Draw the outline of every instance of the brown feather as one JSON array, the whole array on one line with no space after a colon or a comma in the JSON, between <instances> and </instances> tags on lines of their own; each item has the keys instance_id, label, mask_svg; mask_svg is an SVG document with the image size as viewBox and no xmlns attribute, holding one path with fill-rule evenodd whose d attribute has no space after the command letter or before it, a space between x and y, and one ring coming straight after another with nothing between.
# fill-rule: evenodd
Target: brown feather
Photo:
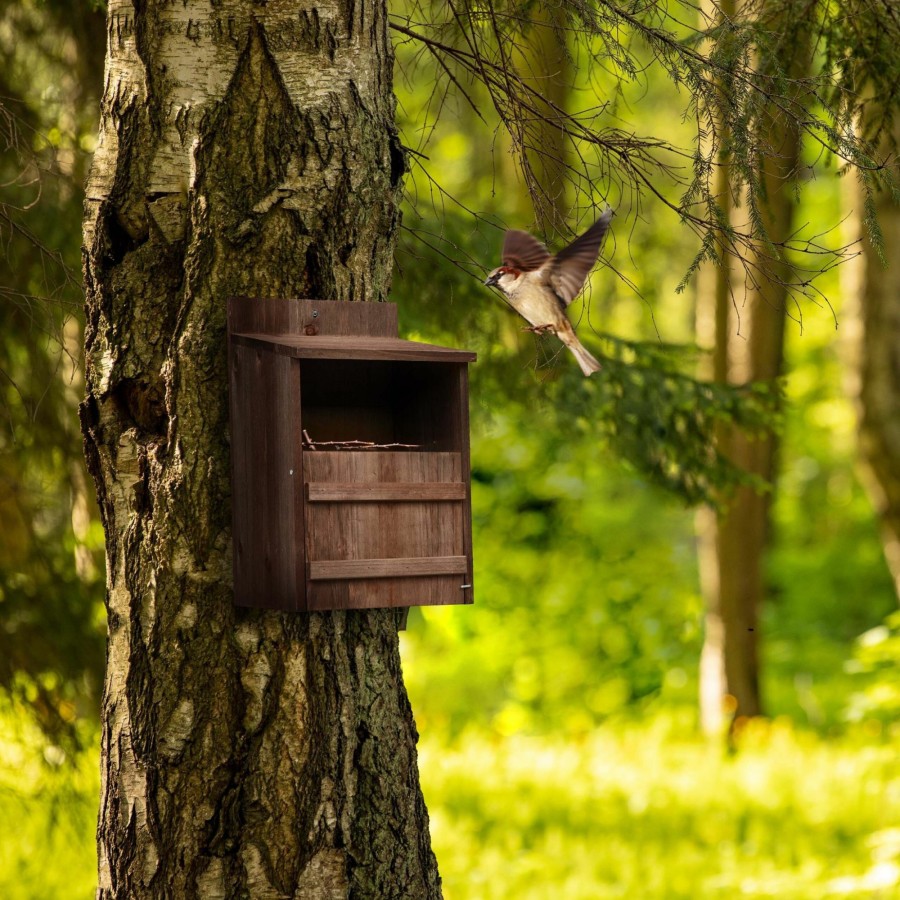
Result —
<instances>
[{"instance_id":1,"label":"brown feather","mask_svg":"<svg viewBox=\"0 0 900 900\"><path fill-rule=\"evenodd\" d=\"M502 256L503 265L523 272L538 269L550 258L550 253L542 243L526 232L518 230L508 230L505 235Z\"/></svg>"},{"instance_id":2,"label":"brown feather","mask_svg":"<svg viewBox=\"0 0 900 900\"><path fill-rule=\"evenodd\" d=\"M587 276L596 262L601 244L613 214L612 209L607 209L589 229L556 255L547 274L547 281L566 306L570 304L583 286Z\"/></svg>"}]
</instances>

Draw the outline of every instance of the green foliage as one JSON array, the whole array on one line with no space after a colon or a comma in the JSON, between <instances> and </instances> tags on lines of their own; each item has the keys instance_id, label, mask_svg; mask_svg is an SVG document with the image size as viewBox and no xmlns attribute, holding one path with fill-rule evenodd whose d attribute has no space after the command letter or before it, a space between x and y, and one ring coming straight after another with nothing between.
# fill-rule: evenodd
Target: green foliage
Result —
<instances>
[{"instance_id":1,"label":"green foliage","mask_svg":"<svg viewBox=\"0 0 900 900\"><path fill-rule=\"evenodd\" d=\"M76 405L81 398L80 362L81 348L80 221L83 185L99 100L87 85L99 87L102 68L103 18L83 3L27 2L0 7L0 240L4 249L0 267L0 622L0 688L27 702L44 727L60 737L75 738L79 716L94 716L103 661L101 531L92 502L83 463Z\"/></svg>"},{"instance_id":2,"label":"green foliage","mask_svg":"<svg viewBox=\"0 0 900 900\"><path fill-rule=\"evenodd\" d=\"M490 196L484 216L459 207L437 189L411 191L394 290L406 335L477 349L480 361L472 368L476 608L413 611L404 645L410 687L420 697L415 709L425 731L453 738L472 728L496 734L584 734L611 717L640 715L694 701L702 618L690 515L668 503L652 484L693 503L733 484L735 474L714 454L714 430L732 421L755 432L773 424L773 409L782 406L774 425L784 432L783 481L774 498L776 548L769 561L771 596L763 621L764 695L768 709L826 731L844 723L852 684L843 670L854 636L880 622L893 600L870 504L853 476L853 417L848 401L841 399L832 309L797 308L787 346L793 373L784 385L719 388L692 377L700 352L691 345L693 318L689 294L676 294L682 262L691 257L690 241L660 217L649 216L633 232L618 214L584 302L570 310L580 335L605 366L599 375L584 380L555 339L522 335L519 320L481 281L499 257L501 216L521 215L516 185L507 172L495 173L464 119L436 123L427 149L447 191L465 199ZM824 222L840 219L837 181L825 175L808 183L798 220ZM657 81L649 81L639 109L649 121L666 116L671 98ZM412 86L400 95L404 112L418 111L423 99ZM835 271L824 274L821 288L833 298L840 292Z\"/></svg>"},{"instance_id":3,"label":"green foliage","mask_svg":"<svg viewBox=\"0 0 900 900\"><path fill-rule=\"evenodd\" d=\"M845 671L856 636L873 628L896 606L896 593L883 556L879 530L871 504L854 473L856 422L851 402L841 389L842 370L839 350L842 332L835 338L835 322L844 323L840 304L834 310L835 320L826 315L805 317L802 335L796 326L788 330L787 351L792 371L787 381L781 468L773 511L773 545L767 559L767 576L771 587L763 621L765 696L768 707L820 728L836 725L848 718L866 720L878 714L857 702L866 680Z\"/></svg>"},{"instance_id":4,"label":"green foliage","mask_svg":"<svg viewBox=\"0 0 900 900\"><path fill-rule=\"evenodd\" d=\"M870 209L873 191L897 188L867 129L860 133L855 124L860 111L859 80L867 77L889 100L879 110L896 106L894 68L886 64L879 69L879 81L858 61L853 32L881 28L896 38L899 25L888 0L857 0L849 17L842 4L771 0L705 8L683 1L643 3L574 0L554 5L503 0L459 4L409 0L396 10L392 24L397 34L405 140L415 151L414 180L432 179L467 209L476 209L480 177L472 177L456 191L441 164L425 155L436 143L442 112L469 119L467 129L485 149L470 174L481 176L485 166L516 171L541 223L550 208L566 207L561 195L583 209L605 199L623 215L668 217L694 239L680 284L683 288L704 261L718 260L743 269L748 280L767 279L783 284L792 298L816 300L815 280L830 267L853 256L852 248L822 238L836 222L803 228L778 241L767 232L763 207L767 201L762 161L783 155L773 120L796 133L801 147L819 161L836 160L859 173ZM571 56L572 64L565 74L540 71L532 50L549 27ZM562 183L542 184L533 156L542 152L549 155ZM572 102L561 106L546 96L540 85L562 77ZM547 126L560 132L566 150L545 147ZM725 213L725 195L745 211L744 222ZM666 104L656 120L647 107L662 94ZM406 103L415 83L429 85L414 104ZM800 257L802 266L793 272L778 264L788 257ZM509 149L513 165L494 160L497 149ZM870 215L866 223L877 246L881 232ZM878 69L882 51L878 41L871 64ZM793 180L799 195L807 188L799 176Z\"/></svg>"},{"instance_id":5,"label":"green foliage","mask_svg":"<svg viewBox=\"0 0 900 900\"><path fill-rule=\"evenodd\" d=\"M900 60L896 51L900 33L900 17L892 0L854 0L838 3L824 3L823 34L824 68L833 74L833 88L827 97L845 121L857 120L862 123L869 137L876 141L900 109Z\"/></svg>"},{"instance_id":6,"label":"green foliage","mask_svg":"<svg viewBox=\"0 0 900 900\"><path fill-rule=\"evenodd\" d=\"M32 716L6 702L0 702L0 832L4 837L0 844L0 895L6 900L87 900L94 896L96 885L96 854L94 837L99 780L97 753L98 737L93 731L82 736L84 745L93 748L69 758L60 746L52 745L34 726Z\"/></svg>"},{"instance_id":7,"label":"green foliage","mask_svg":"<svg viewBox=\"0 0 900 900\"><path fill-rule=\"evenodd\" d=\"M768 575L773 584L771 618L783 637L802 642L825 636L849 645L853 638L879 621L896 605L896 596L883 556L879 532L870 502L854 474L855 416L849 400L839 389L840 370L833 349L833 330L824 322L810 323L802 340L794 336L795 349L789 346L794 368L789 378L784 438L787 443L774 511L775 543L769 556Z\"/></svg>"},{"instance_id":8,"label":"green foliage","mask_svg":"<svg viewBox=\"0 0 900 900\"><path fill-rule=\"evenodd\" d=\"M858 639L853 660L847 666L848 671L862 676L863 685L850 699L849 714L854 720L877 718L888 723L896 722L900 716L900 611L893 611L883 623L862 634Z\"/></svg>"},{"instance_id":9,"label":"green foliage","mask_svg":"<svg viewBox=\"0 0 900 900\"><path fill-rule=\"evenodd\" d=\"M777 426L780 394L779 385L760 383L738 386L701 381L687 373L685 362L696 369L696 354L690 347L643 341L629 341L604 335L611 349L601 356L604 362L603 376L585 383L571 367L552 396L560 401L554 405L553 425L576 439L608 438L610 447L647 480L681 497L685 502L718 504L733 486L742 482L764 491L769 486L737 468L718 452L714 437L717 426L739 427L758 436Z\"/></svg>"},{"instance_id":10,"label":"green foliage","mask_svg":"<svg viewBox=\"0 0 900 900\"><path fill-rule=\"evenodd\" d=\"M700 471L711 485L709 443L712 426L744 411L740 392L714 394L706 408L698 400L709 387L683 375L697 351L642 339L631 342L590 334L595 308L604 303L608 325L636 328L627 302L609 303L596 287L578 329L605 362L600 375L585 380L549 338L536 342L518 332L518 320L482 286L427 248L403 254L396 287L404 330L414 336L472 347L480 353L472 372L472 440L476 608L413 611L404 645L411 688L422 693L416 711L424 729L455 737L473 727L501 734L582 734L613 716L638 715L694 700L702 621L691 517L647 484L657 482L683 496L687 474ZM842 394L831 310L803 318L803 331L792 325L786 345L792 374L785 381L782 476L774 497L775 545L768 564L770 599L763 618L764 696L768 709L827 731L844 723L853 686L843 668L855 636L879 623L895 601L870 504L853 474L854 416ZM495 239L473 229L470 244L455 216L445 216L444 237L473 257L490 256ZM819 219L836 210L836 183L822 180L805 215ZM679 334L679 314L671 301L659 306L661 329ZM761 394L759 419L740 420L760 428L770 396ZM658 479L647 462L661 460Z\"/></svg>"}]
</instances>

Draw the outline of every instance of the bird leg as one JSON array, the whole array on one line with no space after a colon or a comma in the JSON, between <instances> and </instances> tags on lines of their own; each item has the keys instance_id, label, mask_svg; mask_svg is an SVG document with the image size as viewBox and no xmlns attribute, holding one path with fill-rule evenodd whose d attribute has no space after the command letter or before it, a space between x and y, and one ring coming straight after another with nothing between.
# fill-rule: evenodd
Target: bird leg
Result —
<instances>
[{"instance_id":1,"label":"bird leg","mask_svg":"<svg viewBox=\"0 0 900 900\"><path fill-rule=\"evenodd\" d=\"M551 323L546 324L522 327L522 331L531 332L537 335L544 335L548 333L555 333L555 326Z\"/></svg>"}]
</instances>

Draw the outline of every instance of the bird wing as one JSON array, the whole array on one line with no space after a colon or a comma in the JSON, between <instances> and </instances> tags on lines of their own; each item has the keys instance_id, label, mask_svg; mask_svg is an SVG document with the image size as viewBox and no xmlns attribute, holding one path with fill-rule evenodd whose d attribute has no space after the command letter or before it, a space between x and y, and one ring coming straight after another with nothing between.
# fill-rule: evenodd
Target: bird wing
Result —
<instances>
[{"instance_id":1,"label":"bird wing","mask_svg":"<svg viewBox=\"0 0 900 900\"><path fill-rule=\"evenodd\" d=\"M550 258L550 253L542 243L526 232L518 230L508 230L505 235L502 254L502 264L523 272L538 269Z\"/></svg>"},{"instance_id":2,"label":"bird wing","mask_svg":"<svg viewBox=\"0 0 900 900\"><path fill-rule=\"evenodd\" d=\"M614 212L608 207L597 221L585 232L557 254L548 268L547 281L566 306L571 303L582 287L587 276L597 260L599 249Z\"/></svg>"}]
</instances>

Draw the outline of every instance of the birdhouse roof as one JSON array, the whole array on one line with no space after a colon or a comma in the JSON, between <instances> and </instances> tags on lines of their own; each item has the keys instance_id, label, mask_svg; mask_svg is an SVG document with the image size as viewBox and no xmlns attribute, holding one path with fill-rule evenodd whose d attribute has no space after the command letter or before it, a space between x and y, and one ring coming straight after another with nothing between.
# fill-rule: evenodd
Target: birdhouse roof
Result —
<instances>
[{"instance_id":1,"label":"birdhouse roof","mask_svg":"<svg viewBox=\"0 0 900 900\"><path fill-rule=\"evenodd\" d=\"M277 353L303 359L341 359L398 360L467 363L476 361L476 354L470 351L389 337L377 337L353 335L307 335L244 333L232 334L232 340L240 344L260 346Z\"/></svg>"},{"instance_id":2,"label":"birdhouse roof","mask_svg":"<svg viewBox=\"0 0 900 900\"><path fill-rule=\"evenodd\" d=\"M288 300L270 299L231 298L228 302L229 335L232 341L238 344L250 345L293 358L318 359L400 360L463 363L475 362L476 354L469 351L398 338L396 305L388 302L345 302L303 299Z\"/></svg>"}]
</instances>

